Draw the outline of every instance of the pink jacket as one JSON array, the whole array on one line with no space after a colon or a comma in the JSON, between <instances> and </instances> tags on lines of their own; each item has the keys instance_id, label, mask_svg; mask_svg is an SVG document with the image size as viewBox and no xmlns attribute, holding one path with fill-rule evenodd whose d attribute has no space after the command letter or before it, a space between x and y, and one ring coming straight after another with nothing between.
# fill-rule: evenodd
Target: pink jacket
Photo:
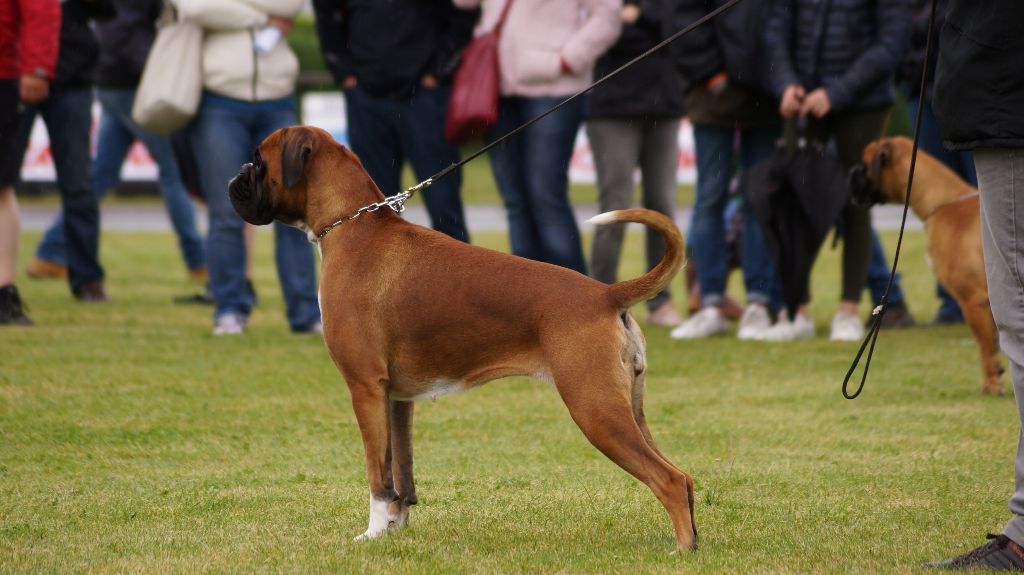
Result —
<instances>
[{"instance_id":1,"label":"pink jacket","mask_svg":"<svg viewBox=\"0 0 1024 575\"><path fill-rule=\"evenodd\" d=\"M535 97L552 96L567 96L587 87L591 83L594 63L618 38L621 28L620 14L623 0L452 0L459 8L473 8L483 4L483 17L476 33L491 31L508 1L513 2L503 27L499 44L499 61L502 95ZM567 74L562 71L561 63L563 59L572 72Z\"/></svg>"}]
</instances>

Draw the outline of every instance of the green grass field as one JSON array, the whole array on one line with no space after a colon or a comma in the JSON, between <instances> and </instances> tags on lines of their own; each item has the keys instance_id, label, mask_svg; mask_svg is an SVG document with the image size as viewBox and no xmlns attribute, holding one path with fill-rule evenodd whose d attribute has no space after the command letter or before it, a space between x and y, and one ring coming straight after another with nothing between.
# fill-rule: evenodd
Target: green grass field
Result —
<instances>
[{"instance_id":1,"label":"green grass field","mask_svg":"<svg viewBox=\"0 0 1024 575\"><path fill-rule=\"evenodd\" d=\"M674 555L670 521L651 493L586 443L549 385L517 378L417 407L415 435L419 496L408 530L362 544L350 541L367 527L367 491L361 446L345 386L319 339L288 334L273 268L269 233L258 234L256 281L262 301L244 338L213 338L208 308L173 305L170 298L190 290L170 234L108 234L102 238L111 304L90 306L73 303L62 283L19 281L37 327L0 329L0 572L562 573L900 573L917 571L919 562L973 546L1006 520L1018 426L1012 399L981 397L975 347L965 326L883 333L865 394L854 402L842 399L839 386L857 345L827 342L827 324L838 294L836 253L824 251L813 281L819 339L787 344L740 342L730 338L685 343L669 340L665 329L650 328L647 414L661 449L696 478L700 553ZM936 308L920 232L910 234L902 269L913 312L927 320ZM632 233L622 274L638 274L640 235ZM504 235L476 233L478 243L504 250ZM23 234L23 264L39 234ZM685 304L678 279L675 301Z\"/></svg>"}]
</instances>

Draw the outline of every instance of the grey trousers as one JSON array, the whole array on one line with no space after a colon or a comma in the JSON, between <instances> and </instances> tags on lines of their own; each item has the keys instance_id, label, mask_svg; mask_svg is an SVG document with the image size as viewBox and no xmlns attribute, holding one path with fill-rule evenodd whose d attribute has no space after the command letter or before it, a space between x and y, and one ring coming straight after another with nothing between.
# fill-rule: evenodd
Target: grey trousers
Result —
<instances>
[{"instance_id":1,"label":"grey trousers","mask_svg":"<svg viewBox=\"0 0 1024 575\"><path fill-rule=\"evenodd\" d=\"M675 178L678 161L678 145L679 119L594 119L587 122L586 130L592 151L597 174L600 213L632 207L634 186L633 174L636 167L640 167L643 207L663 213L670 218L674 217L676 182ZM590 268L592 277L605 283L616 283L625 224L598 226L593 237ZM659 234L648 227L646 231L646 248L647 270L652 269L664 256L664 243ZM651 311L671 299L667 288L646 303Z\"/></svg>"},{"instance_id":2,"label":"grey trousers","mask_svg":"<svg viewBox=\"0 0 1024 575\"><path fill-rule=\"evenodd\" d=\"M991 308L999 331L1001 348L1009 359L1011 376L1021 424L1024 430L1024 149L979 149L974 152L981 199L981 221L985 262ZM1004 528L1004 534L1017 543L1024 546L1024 431L1019 439L1015 465L1015 492L1008 504L1013 517Z\"/></svg>"}]
</instances>

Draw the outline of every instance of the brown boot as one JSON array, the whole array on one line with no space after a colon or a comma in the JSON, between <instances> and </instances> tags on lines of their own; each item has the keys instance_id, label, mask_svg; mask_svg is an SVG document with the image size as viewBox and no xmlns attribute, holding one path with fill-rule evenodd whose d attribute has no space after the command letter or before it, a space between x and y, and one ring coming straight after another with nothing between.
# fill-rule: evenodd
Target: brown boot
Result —
<instances>
[{"instance_id":1,"label":"brown boot","mask_svg":"<svg viewBox=\"0 0 1024 575\"><path fill-rule=\"evenodd\" d=\"M67 279L67 270L66 266L38 258L34 258L28 265L25 270L28 277L35 279Z\"/></svg>"},{"instance_id":2,"label":"brown boot","mask_svg":"<svg viewBox=\"0 0 1024 575\"><path fill-rule=\"evenodd\" d=\"M86 303L100 303L107 302L108 298L104 291L103 281L85 282L74 291L74 297L80 301Z\"/></svg>"}]
</instances>

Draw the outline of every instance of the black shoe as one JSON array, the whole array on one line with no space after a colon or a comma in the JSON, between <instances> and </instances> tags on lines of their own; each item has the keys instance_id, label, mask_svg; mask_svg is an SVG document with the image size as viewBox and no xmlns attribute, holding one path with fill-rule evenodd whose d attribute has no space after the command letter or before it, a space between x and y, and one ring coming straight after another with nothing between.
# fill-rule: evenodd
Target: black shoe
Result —
<instances>
[{"instance_id":1,"label":"black shoe","mask_svg":"<svg viewBox=\"0 0 1024 575\"><path fill-rule=\"evenodd\" d=\"M30 326L34 324L26 315L23 308L24 307L17 289L13 284L0 287L0 325L13 325Z\"/></svg>"},{"instance_id":2,"label":"black shoe","mask_svg":"<svg viewBox=\"0 0 1024 575\"><path fill-rule=\"evenodd\" d=\"M74 297L80 301L86 303L100 303L107 302L108 298L105 292L102 281L85 282L73 291Z\"/></svg>"},{"instance_id":3,"label":"black shoe","mask_svg":"<svg viewBox=\"0 0 1024 575\"><path fill-rule=\"evenodd\" d=\"M961 324L965 322L964 318L962 314L952 314L944 313L940 311L930 323L930 325L944 325Z\"/></svg>"},{"instance_id":4,"label":"black shoe","mask_svg":"<svg viewBox=\"0 0 1024 575\"><path fill-rule=\"evenodd\" d=\"M1002 534L998 535L988 534L988 542L964 554L950 559L922 564L922 567L932 569L963 570L984 569L1002 571L1019 571L1024 570L1024 549Z\"/></svg>"},{"instance_id":5,"label":"black shoe","mask_svg":"<svg viewBox=\"0 0 1024 575\"><path fill-rule=\"evenodd\" d=\"M880 326L880 329L897 329L915 326L916 322L905 303L901 302L890 304L887 309ZM869 327L874 318L869 318L866 323L866 327Z\"/></svg>"}]
</instances>

